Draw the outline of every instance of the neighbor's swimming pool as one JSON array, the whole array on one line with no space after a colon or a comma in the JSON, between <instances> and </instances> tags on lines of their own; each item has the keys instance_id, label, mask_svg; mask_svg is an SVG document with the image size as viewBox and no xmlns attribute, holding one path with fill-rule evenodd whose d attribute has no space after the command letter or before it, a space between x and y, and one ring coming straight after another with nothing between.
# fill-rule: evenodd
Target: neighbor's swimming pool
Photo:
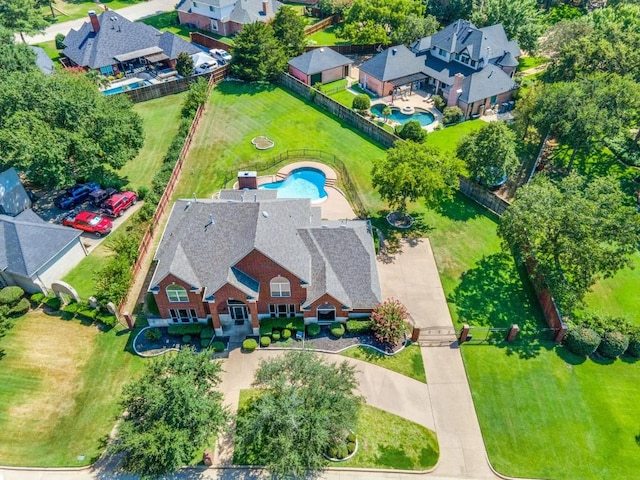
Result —
<instances>
[{"instance_id":1,"label":"neighbor's swimming pool","mask_svg":"<svg viewBox=\"0 0 640 480\"><path fill-rule=\"evenodd\" d=\"M259 189L278 189L278 198L307 198L311 199L312 203L323 201L328 197L325 188L326 175L318 169L306 167L294 170L282 181L267 183L259 186Z\"/></svg>"},{"instance_id":2,"label":"neighbor's swimming pool","mask_svg":"<svg viewBox=\"0 0 640 480\"><path fill-rule=\"evenodd\" d=\"M146 80L142 80L137 82L125 85L120 86L105 90L102 93L105 95L112 95L124 92L125 91L134 89L149 85L152 83Z\"/></svg>"},{"instance_id":3,"label":"neighbor's swimming pool","mask_svg":"<svg viewBox=\"0 0 640 480\"><path fill-rule=\"evenodd\" d=\"M429 125L435 121L435 116L429 111L418 108L415 109L415 113L408 115L402 113L398 107L391 107L392 114L388 118L397 122L403 125L411 120L417 120L423 127ZM382 111L386 105L383 104L376 104L371 107L371 112L383 118Z\"/></svg>"}]
</instances>

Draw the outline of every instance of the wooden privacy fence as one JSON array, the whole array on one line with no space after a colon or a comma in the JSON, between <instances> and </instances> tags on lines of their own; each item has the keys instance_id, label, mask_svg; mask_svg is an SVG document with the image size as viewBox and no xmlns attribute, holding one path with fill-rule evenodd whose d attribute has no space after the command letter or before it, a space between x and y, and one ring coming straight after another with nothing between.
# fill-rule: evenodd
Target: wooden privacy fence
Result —
<instances>
[{"instance_id":1,"label":"wooden privacy fence","mask_svg":"<svg viewBox=\"0 0 640 480\"><path fill-rule=\"evenodd\" d=\"M198 32L190 32L189 34L191 42L201 45L210 49L215 48L222 49L228 51L232 50L232 46L228 44L214 38Z\"/></svg>"},{"instance_id":2,"label":"wooden privacy fence","mask_svg":"<svg viewBox=\"0 0 640 480\"><path fill-rule=\"evenodd\" d=\"M460 191L465 195L486 208L490 210L498 215L502 215L510 205L509 202L499 197L484 187L476 183L465 177L461 176L460 175L459 180Z\"/></svg>"},{"instance_id":3,"label":"wooden privacy fence","mask_svg":"<svg viewBox=\"0 0 640 480\"><path fill-rule=\"evenodd\" d=\"M315 45L311 46L311 45L305 47L305 51L313 50L319 48L330 48L336 51L341 54L346 55L366 55L375 54L381 52L383 48L380 44L364 44L362 45L333 45L327 46Z\"/></svg>"},{"instance_id":4,"label":"wooden privacy fence","mask_svg":"<svg viewBox=\"0 0 640 480\"><path fill-rule=\"evenodd\" d=\"M313 34L339 22L341 17L338 15L333 15L326 18L314 24L307 26L304 30L304 34L308 36Z\"/></svg>"}]
</instances>

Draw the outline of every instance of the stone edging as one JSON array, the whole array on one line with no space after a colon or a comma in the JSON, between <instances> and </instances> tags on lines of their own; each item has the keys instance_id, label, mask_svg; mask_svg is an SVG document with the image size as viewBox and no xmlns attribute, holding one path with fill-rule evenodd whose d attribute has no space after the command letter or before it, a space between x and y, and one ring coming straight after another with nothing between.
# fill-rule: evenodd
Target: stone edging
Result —
<instances>
[{"instance_id":1,"label":"stone edging","mask_svg":"<svg viewBox=\"0 0 640 480\"><path fill-rule=\"evenodd\" d=\"M346 461L350 459L358 452L359 446L359 442L357 437L356 435L355 447L354 451L352 453L341 459L337 458L330 457L323 452L322 454L328 461L339 463L337 462L342 462Z\"/></svg>"},{"instance_id":2,"label":"stone edging","mask_svg":"<svg viewBox=\"0 0 640 480\"><path fill-rule=\"evenodd\" d=\"M147 326L142 329L135 337L132 346L135 353L139 356L145 358L151 358L159 356L172 351L180 351L176 348L171 348L165 349L160 352L155 353L151 354L144 354L138 351L136 347L136 342L139 336L146 330L152 328L158 328L156 327Z\"/></svg>"},{"instance_id":3,"label":"stone edging","mask_svg":"<svg viewBox=\"0 0 640 480\"><path fill-rule=\"evenodd\" d=\"M404 350L407 346L407 341L406 339L403 345L398 351L392 353L388 353L374 346L366 344L361 344L351 345L341 349L333 351L331 350L320 349L291 347L292 348L284 347L272 347L271 345L268 347L260 347L256 350L271 350L286 351L290 350L297 351L307 350L315 352L330 354L339 354L343 352L352 348L361 347L365 347L370 348L386 356L393 356L399 353Z\"/></svg>"}]
</instances>

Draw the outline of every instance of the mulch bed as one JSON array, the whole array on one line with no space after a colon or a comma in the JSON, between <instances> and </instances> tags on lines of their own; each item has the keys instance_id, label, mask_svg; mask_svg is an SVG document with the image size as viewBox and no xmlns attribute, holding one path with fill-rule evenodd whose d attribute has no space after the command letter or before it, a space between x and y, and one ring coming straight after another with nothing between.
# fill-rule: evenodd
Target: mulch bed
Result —
<instances>
[{"instance_id":1,"label":"mulch bed","mask_svg":"<svg viewBox=\"0 0 640 480\"><path fill-rule=\"evenodd\" d=\"M396 211L389 213L386 217L387 222L393 227L400 228L404 229L409 228L413 225L414 221L413 217L408 214Z\"/></svg>"},{"instance_id":2,"label":"mulch bed","mask_svg":"<svg viewBox=\"0 0 640 480\"><path fill-rule=\"evenodd\" d=\"M169 335L166 327L156 327L160 331L162 335L158 341L150 341L145 337L144 332L137 337L135 345L137 351L144 355L156 355L164 352L170 349L178 349L183 348L187 345L194 348L197 352L201 352L200 338L197 336L192 336L191 341L188 345L183 342L181 337ZM212 341L222 341L227 347L228 345L229 337L217 337Z\"/></svg>"},{"instance_id":3,"label":"mulch bed","mask_svg":"<svg viewBox=\"0 0 640 480\"><path fill-rule=\"evenodd\" d=\"M265 150L273 147L274 146L274 142L270 139L267 137L263 136L259 136L252 139L251 142L258 150Z\"/></svg>"}]
</instances>

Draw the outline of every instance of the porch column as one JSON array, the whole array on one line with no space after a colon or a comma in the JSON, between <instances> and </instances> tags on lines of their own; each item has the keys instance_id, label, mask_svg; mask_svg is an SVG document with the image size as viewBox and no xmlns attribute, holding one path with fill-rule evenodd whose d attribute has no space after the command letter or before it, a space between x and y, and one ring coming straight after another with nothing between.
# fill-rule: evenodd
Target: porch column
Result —
<instances>
[{"instance_id":1,"label":"porch column","mask_svg":"<svg viewBox=\"0 0 640 480\"><path fill-rule=\"evenodd\" d=\"M259 320L258 315L257 302L253 301L254 302L247 302L251 319L252 326L253 330L253 334L255 335L259 334Z\"/></svg>"},{"instance_id":2,"label":"porch column","mask_svg":"<svg viewBox=\"0 0 640 480\"><path fill-rule=\"evenodd\" d=\"M216 335L222 336L223 334L222 328L217 308L215 301L209 301L208 303L214 329Z\"/></svg>"}]
</instances>

